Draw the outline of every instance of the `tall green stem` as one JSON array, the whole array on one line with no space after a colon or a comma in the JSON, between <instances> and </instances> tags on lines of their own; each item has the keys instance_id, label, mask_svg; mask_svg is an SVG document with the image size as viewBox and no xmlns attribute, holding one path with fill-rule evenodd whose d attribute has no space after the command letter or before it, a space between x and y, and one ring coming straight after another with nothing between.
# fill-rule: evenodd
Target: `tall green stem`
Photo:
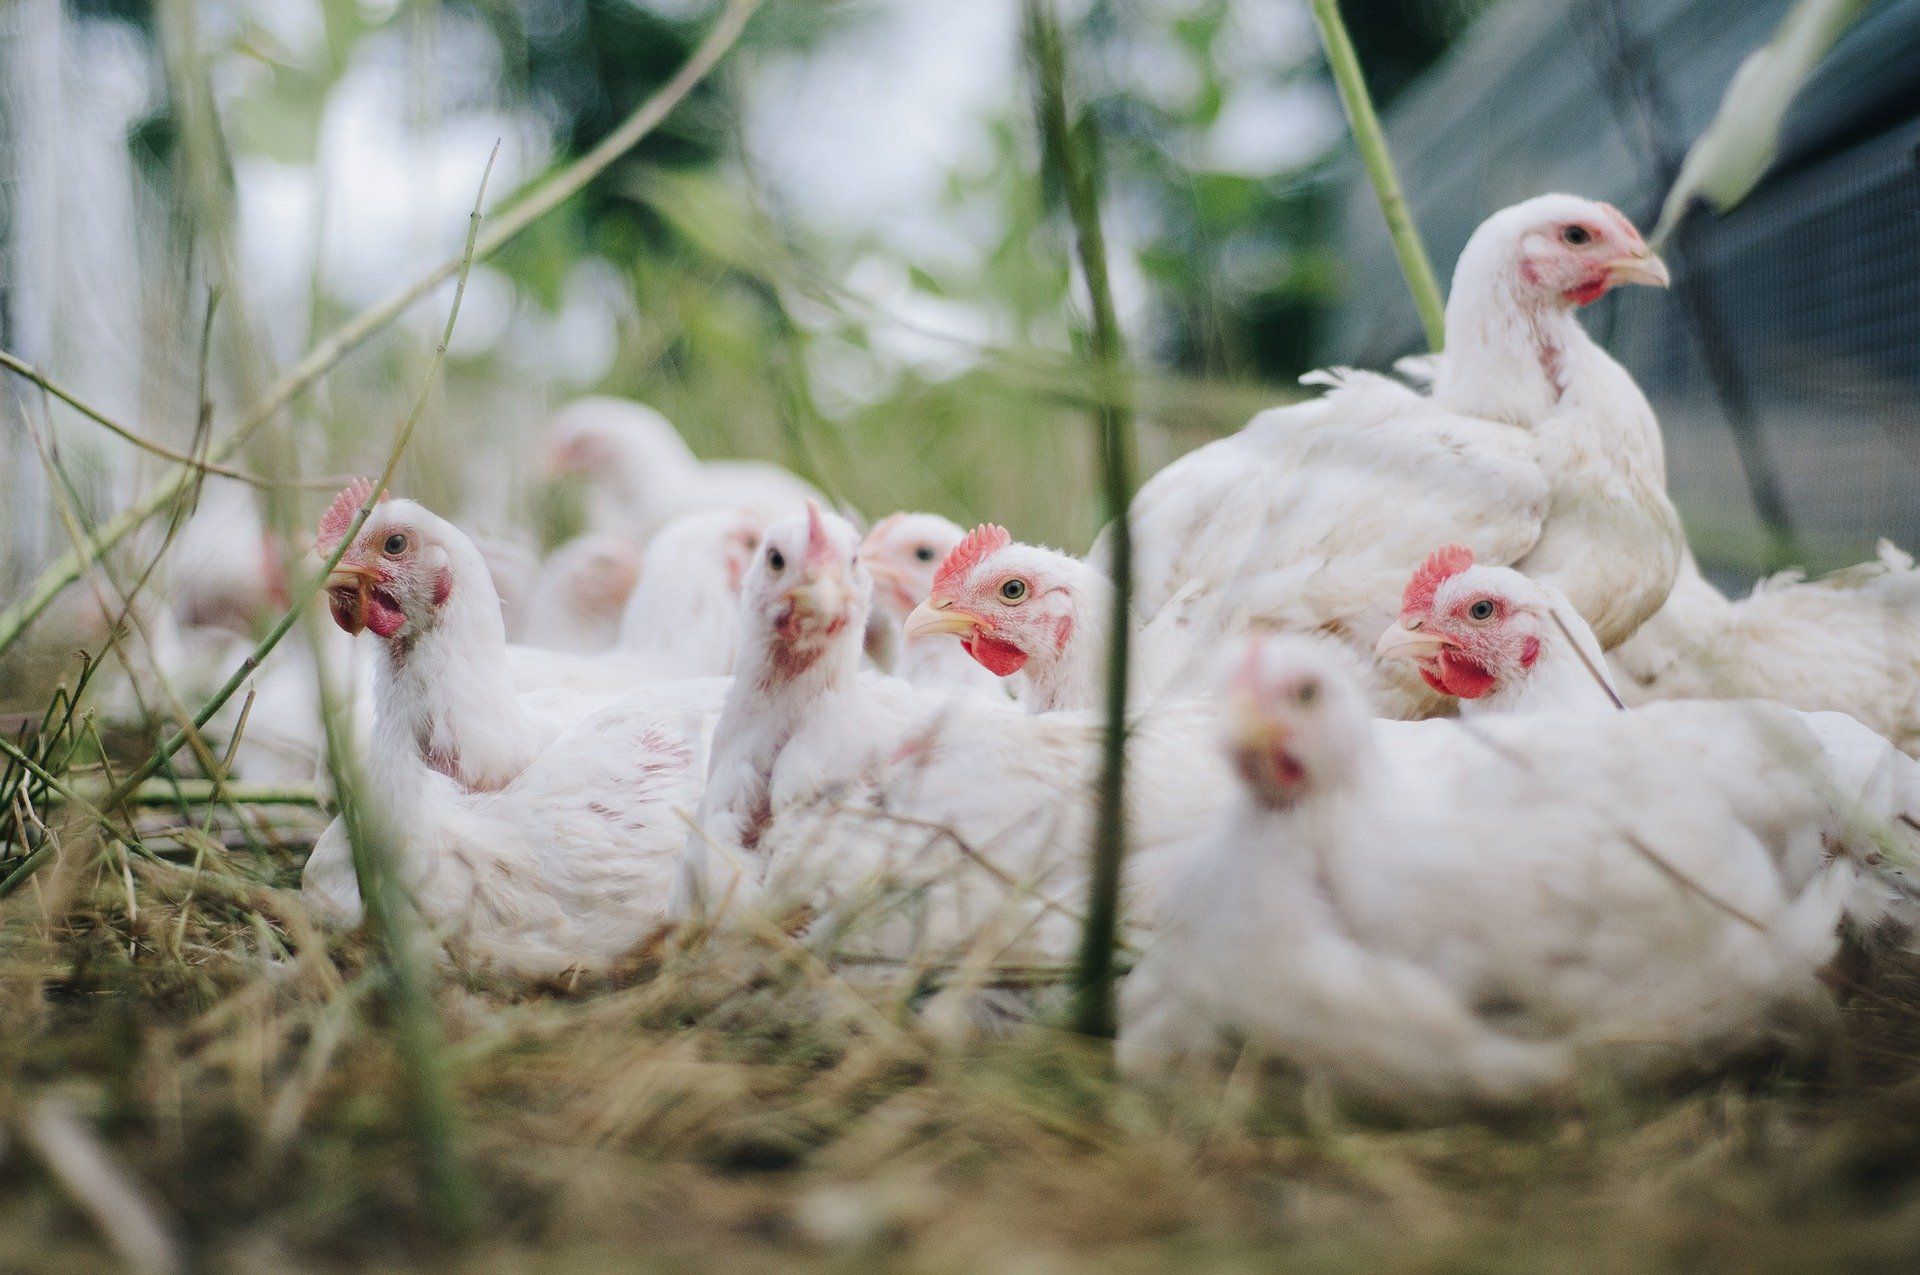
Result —
<instances>
[{"instance_id":1,"label":"tall green stem","mask_svg":"<svg viewBox=\"0 0 1920 1275\"><path fill-rule=\"evenodd\" d=\"M1110 570L1114 588L1105 697L1106 720L1086 913L1074 976L1074 1025L1086 1035L1111 1036L1115 1030L1114 979L1121 877L1125 853L1125 759L1132 586L1132 540L1128 514L1134 483L1132 411L1125 367L1125 349L1112 298L1101 217L1092 120L1082 117L1077 126L1069 111L1064 46L1050 0L1026 0L1026 37L1036 79L1036 109L1048 162L1061 180L1091 314L1088 348L1096 382L1095 422L1098 434L1100 470L1111 539Z\"/></svg>"},{"instance_id":2,"label":"tall green stem","mask_svg":"<svg viewBox=\"0 0 1920 1275\"><path fill-rule=\"evenodd\" d=\"M1358 58L1338 7L1338 0L1311 0L1328 62L1350 123L1351 132L1377 196L1399 263L1411 290L1432 352L1440 352L1444 343L1444 299L1431 263L1424 249L1399 182L1382 127L1363 77Z\"/></svg>"}]
</instances>

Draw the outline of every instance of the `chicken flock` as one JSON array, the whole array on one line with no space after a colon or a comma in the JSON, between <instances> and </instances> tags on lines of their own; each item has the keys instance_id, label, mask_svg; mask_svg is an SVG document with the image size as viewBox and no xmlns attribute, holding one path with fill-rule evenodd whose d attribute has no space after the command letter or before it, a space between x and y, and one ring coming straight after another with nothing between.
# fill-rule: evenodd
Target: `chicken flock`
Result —
<instances>
[{"instance_id":1,"label":"chicken flock","mask_svg":"<svg viewBox=\"0 0 1920 1275\"><path fill-rule=\"evenodd\" d=\"M1843 945L1898 942L1915 916L1908 867L1920 840L1920 574L1898 550L1823 581L1782 577L1733 602L1699 575L1666 492L1660 426L1631 376L1583 332L1576 312L1618 285L1665 286L1667 270L1618 210L1580 197L1548 194L1493 214L1469 240L1452 280L1443 354L1394 376L1341 368L1307 377L1323 394L1270 412L1159 471L1132 502L1136 581L1128 755L1120 1063L1144 1080L1248 1048L1351 1090L1398 1103L1506 1102L1565 1091L1594 1067L1631 1077L1689 1068L1825 1021L1827 972ZM410 501L382 495L325 582L339 668L358 682L365 776L407 883L453 959L533 978L608 966L667 925L786 927L852 968L917 968L986 990L1071 962L1082 927L1113 609L1102 538L1086 560L926 513L896 512L863 529L796 477L770 465L699 462L658 412L604 397L566 406L546 434L548 470L587 484L589 531L536 566ZM303 893L327 917L352 924L360 906L347 834L335 818L305 866ZM344 490L320 521L314 553L336 550L371 489ZM301 764L242 750L239 767ZM284 580L246 595L284 599Z\"/></svg>"}]
</instances>

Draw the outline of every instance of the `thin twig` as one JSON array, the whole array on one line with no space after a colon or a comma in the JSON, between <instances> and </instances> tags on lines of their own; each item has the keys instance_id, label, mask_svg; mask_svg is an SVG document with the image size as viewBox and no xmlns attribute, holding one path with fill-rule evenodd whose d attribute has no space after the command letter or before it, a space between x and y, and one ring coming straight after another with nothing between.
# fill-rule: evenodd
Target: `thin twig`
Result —
<instances>
[{"instance_id":1,"label":"thin twig","mask_svg":"<svg viewBox=\"0 0 1920 1275\"><path fill-rule=\"evenodd\" d=\"M500 214L472 246L470 260L485 259L513 237L570 198L647 135L685 98L737 41L760 0L731 0L702 44L676 74L601 143ZM444 261L410 284L343 324L277 381L228 434L209 445L211 461L225 462L257 431L326 374L339 361L437 287L458 275L469 257L463 254ZM8 649L66 586L79 577L92 562L166 507L200 474L199 470L183 468L149 488L131 507L96 530L87 551L67 554L42 572L18 603L0 613L0 653Z\"/></svg>"},{"instance_id":2,"label":"thin twig","mask_svg":"<svg viewBox=\"0 0 1920 1275\"><path fill-rule=\"evenodd\" d=\"M242 470L215 463L174 449L138 433L89 404L32 365L4 350L0 350L0 365L38 387L130 444L159 458L208 474L214 474L263 489L281 487L311 490L336 490L350 480L329 476L286 482L270 479Z\"/></svg>"},{"instance_id":3,"label":"thin twig","mask_svg":"<svg viewBox=\"0 0 1920 1275\"><path fill-rule=\"evenodd\" d=\"M1625 705L1604 673L1593 661L1580 642L1576 640L1570 628L1558 612L1550 608L1549 613L1555 624L1594 681L1603 691L1616 709L1624 711Z\"/></svg>"}]
</instances>

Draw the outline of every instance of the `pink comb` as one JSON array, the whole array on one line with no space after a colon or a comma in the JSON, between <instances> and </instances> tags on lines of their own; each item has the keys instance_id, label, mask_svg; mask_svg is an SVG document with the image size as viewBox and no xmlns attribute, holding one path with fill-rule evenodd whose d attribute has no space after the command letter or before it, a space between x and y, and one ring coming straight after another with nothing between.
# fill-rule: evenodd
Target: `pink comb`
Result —
<instances>
[{"instance_id":1,"label":"pink comb","mask_svg":"<svg viewBox=\"0 0 1920 1275\"><path fill-rule=\"evenodd\" d=\"M992 524L983 524L970 531L951 551L936 573L933 585L935 594L947 593L957 587L982 560L1012 543L1010 533L1003 527Z\"/></svg>"},{"instance_id":2,"label":"pink comb","mask_svg":"<svg viewBox=\"0 0 1920 1275\"><path fill-rule=\"evenodd\" d=\"M808 563L825 563L833 558L832 544L823 520L821 508L816 500L809 498L807 502L808 538L805 556Z\"/></svg>"},{"instance_id":3,"label":"pink comb","mask_svg":"<svg viewBox=\"0 0 1920 1275\"><path fill-rule=\"evenodd\" d=\"M373 490L371 480L361 477L339 493L334 499L320 520L314 548L322 554L331 553L351 526L354 518L361 506L366 503ZM380 499L387 499L383 492Z\"/></svg>"},{"instance_id":4,"label":"pink comb","mask_svg":"<svg viewBox=\"0 0 1920 1275\"><path fill-rule=\"evenodd\" d=\"M1402 615L1426 614L1431 608L1438 589L1445 581L1474 565L1476 556L1469 547L1451 542L1433 551L1412 576L1403 593Z\"/></svg>"}]
</instances>

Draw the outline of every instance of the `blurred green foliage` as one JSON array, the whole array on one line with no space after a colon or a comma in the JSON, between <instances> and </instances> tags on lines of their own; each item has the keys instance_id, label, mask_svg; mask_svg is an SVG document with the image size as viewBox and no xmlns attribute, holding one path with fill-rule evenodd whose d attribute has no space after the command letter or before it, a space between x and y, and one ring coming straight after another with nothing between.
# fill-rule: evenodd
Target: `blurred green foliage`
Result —
<instances>
[{"instance_id":1,"label":"blurred green foliage","mask_svg":"<svg viewBox=\"0 0 1920 1275\"><path fill-rule=\"evenodd\" d=\"M763 454L794 466L870 516L915 504L966 519L995 516L1033 537L1080 547L1094 528L1083 395L1066 352L1071 281L1056 202L1042 189L1027 86L1017 75L980 124L990 160L955 158L942 198L956 222L987 227L983 250L960 263L902 260L878 234L829 232L790 222L760 187L740 138L744 87L757 68L883 16L880 0L772 0L754 19L743 47L658 130L566 206L512 242L487 265L515 286L514 306L559 317L588 266L624 288L614 356L595 384L578 384L503 347L453 357L444 393L400 476L404 489L458 513L489 487L486 466L509 465L514 518L553 540L574 517L523 465L543 411L573 393L599 391L644 398L670 414L698 452ZM1066 8L1111 201L1137 361L1143 364L1144 464L1238 425L1331 352L1323 348L1323 320L1347 284L1332 244L1330 183L1346 147L1304 8L1213 0L1095 0ZM255 9L202 12L195 37L219 92L224 145L236 154L310 165L333 97L371 41L386 39L412 59L414 110L445 117L483 109L535 120L553 142L540 178L593 144L678 69L718 11L716 3L597 0L315 0L322 37L291 51ZM331 442L324 464L338 470L378 447L425 358L422 330L375 344L312 407ZM1486 0L1348 0L1348 20L1382 106L1440 54ZM890 339L912 322L846 285L850 270L884 256L911 294L990 319L958 332L906 333L955 355L948 361L901 358ZM159 189L180 185L178 83L132 137ZM483 29L497 51L497 76L435 82L429 55L454 27ZM1244 139L1251 101L1255 130L1304 130L1294 159L1222 159L1216 142L1230 113ZM130 0L81 0L84 12L126 20L145 32L160 66L168 26ZM326 330L356 308L322 291L310 301L315 332Z\"/></svg>"}]
</instances>

